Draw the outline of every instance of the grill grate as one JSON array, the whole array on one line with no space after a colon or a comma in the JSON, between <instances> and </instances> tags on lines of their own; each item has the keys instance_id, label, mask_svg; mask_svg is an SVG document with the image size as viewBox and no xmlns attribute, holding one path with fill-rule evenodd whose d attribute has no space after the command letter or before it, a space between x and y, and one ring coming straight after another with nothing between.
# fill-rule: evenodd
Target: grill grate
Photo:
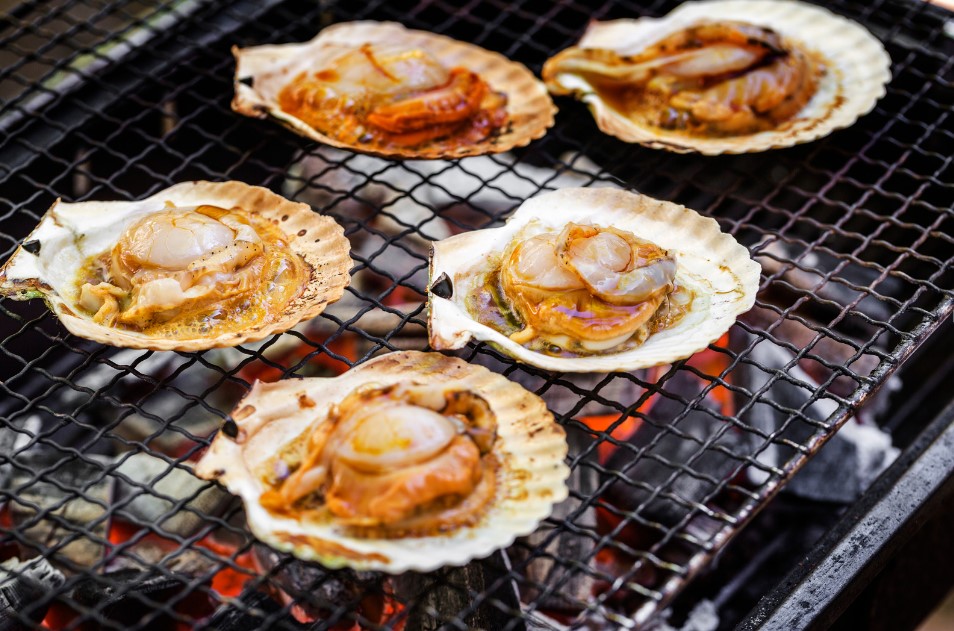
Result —
<instances>
[{"instance_id":1,"label":"grill grate","mask_svg":"<svg viewBox=\"0 0 954 631\"><path fill-rule=\"evenodd\" d=\"M8 616L29 628L101 628L403 628L536 628L636 626L664 607L778 489L949 315L954 301L951 124L954 45L943 29L945 13L921 2L839 2L837 11L864 23L884 42L894 63L887 96L860 123L815 143L761 155L708 158L667 154L621 143L598 133L585 107L565 99L551 133L519 153L449 162L399 162L329 151L269 123L231 114L231 46L302 41L328 23L353 19L391 19L497 50L538 72L547 56L577 40L587 20L666 13L672 2L620 3L474 1L461 8L440 0L348 3L62 0L22 3L0 22L0 174L0 250L6 259L52 201L139 198L186 179L235 179L271 187L335 217L354 244L355 281L341 302L307 326L243 348L192 353L161 353L108 349L68 335L40 304L0 303L2 402L0 409L1 594L24 599ZM533 536L468 567L393 578L345 571L327 572L270 551L249 538L240 508L215 486L192 479L188 466L253 379L334 373L388 349L423 348L427 239L496 224L530 195L564 185L621 185L698 209L751 248L764 270L757 308L708 351L664 369L603 376L553 375L515 364L486 345L471 346L461 356L490 366L541 394L569 432L572 498Z\"/></svg>"}]
</instances>

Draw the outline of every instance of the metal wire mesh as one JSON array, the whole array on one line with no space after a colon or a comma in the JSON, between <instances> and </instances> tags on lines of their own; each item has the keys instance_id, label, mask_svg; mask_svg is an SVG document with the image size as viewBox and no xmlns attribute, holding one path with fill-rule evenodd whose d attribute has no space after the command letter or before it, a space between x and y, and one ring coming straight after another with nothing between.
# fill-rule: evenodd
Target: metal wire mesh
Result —
<instances>
[{"instance_id":1,"label":"metal wire mesh","mask_svg":"<svg viewBox=\"0 0 954 631\"><path fill-rule=\"evenodd\" d=\"M874 111L852 127L810 144L762 155L710 158L666 154L620 143L599 133L584 107L564 99L555 129L519 153L449 162L396 162L324 149L268 123L231 114L232 46L302 41L329 23L353 19L391 19L482 45L539 70L546 57L577 40L587 20L666 13L673 3L483 2L270 2L24 2L0 23L0 147L2 252L5 259L54 200L135 199L189 179L235 179L271 187L335 217L353 243L354 282L343 300L310 324L251 346L195 353L159 353L105 348L69 335L41 305L4 301L0 307L3 406L0 410L0 558L4 559L1 591L19 590L22 605L7 613L22 626L65 628L452 628L541 628L638 625L660 610L950 313L952 306L952 125L954 44L943 32L944 12L919 3L839 2L837 11L862 22L884 42L893 60L893 81ZM531 537L468 567L400 578L322 569L267 550L246 533L241 508L215 486L192 478L189 466L253 379L336 373L387 349L422 348L428 239L501 222L524 198L544 190L587 184L624 186L700 210L751 249L765 269L757 307L706 353L664 369L594 377L549 374L512 362L485 345L470 346L462 356L490 366L544 396L571 438L571 499ZM52 581L46 562L63 574Z\"/></svg>"}]
</instances>

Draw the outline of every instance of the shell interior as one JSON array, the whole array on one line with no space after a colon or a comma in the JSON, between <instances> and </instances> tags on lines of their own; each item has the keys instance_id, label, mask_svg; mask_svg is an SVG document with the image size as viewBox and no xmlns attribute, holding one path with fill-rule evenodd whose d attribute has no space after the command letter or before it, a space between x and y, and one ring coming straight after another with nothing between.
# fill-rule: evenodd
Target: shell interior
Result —
<instances>
[{"instance_id":1,"label":"shell interior","mask_svg":"<svg viewBox=\"0 0 954 631\"><path fill-rule=\"evenodd\" d=\"M231 107L238 112L255 118L270 115L296 133L331 146L392 157L419 158L452 158L502 152L525 145L544 135L553 124L556 110L544 85L523 65L480 47L428 32L408 29L401 24L388 22L358 21L338 24L324 29L311 41L299 44L269 45L232 50L236 59L235 94ZM508 121L498 134L472 145L461 145L448 152L426 147L396 148L392 151L371 151L360 145L350 145L328 136L281 109L278 104L278 93L291 79L304 71L322 69L344 53L365 44L378 42L428 51L446 67L462 66L478 74L495 90L508 93Z\"/></svg>"},{"instance_id":2,"label":"shell interior","mask_svg":"<svg viewBox=\"0 0 954 631\"><path fill-rule=\"evenodd\" d=\"M434 349L457 349L473 338L492 343L517 360L545 369L564 372L603 372L628 371L667 363L684 358L706 347L729 329L738 315L752 308L759 285L760 266L749 256L748 250L719 229L717 222L679 205L620 190L580 188L564 189L532 198L522 204L503 227L460 234L434 244L430 270L432 283L446 273L454 289L448 299L429 293L429 342ZM466 308L466 299L494 259L505 250L515 235L529 236L528 231L560 231L568 222L587 223L624 229L675 254L677 263L676 283L691 289L696 296L688 313L673 326L650 336L642 345L626 351L578 357L551 356L525 348L494 329L475 321Z\"/></svg>"},{"instance_id":3,"label":"shell interior","mask_svg":"<svg viewBox=\"0 0 954 631\"><path fill-rule=\"evenodd\" d=\"M73 334L109 345L157 350L195 350L234 345L261 339L273 333L286 330L303 320L316 316L329 304L339 299L350 281L350 245L341 228L333 219L316 214L308 205L288 201L266 189L237 182L184 182L142 200L130 202L113 201L109 202L54 203L25 242L38 241L39 249L19 247L0 272L0 293L19 299L43 297L67 329ZM163 209L168 201L178 208L207 204L227 208L238 207L267 218L285 233L290 249L304 260L308 269L308 280L302 291L286 308L281 318L238 332L180 339L153 337L136 331L96 324L77 304L76 274L87 258L111 248L124 229L143 217Z\"/></svg>"},{"instance_id":4,"label":"shell interior","mask_svg":"<svg viewBox=\"0 0 954 631\"><path fill-rule=\"evenodd\" d=\"M303 559L317 561L330 568L344 567L397 573L410 570L429 571L447 565L462 565L474 558L480 558L532 531L567 494L566 480L570 471L564 463L567 449L564 430L557 425L542 400L515 383L484 368L436 353L405 351L381 356L336 378L316 378L257 384L231 415L240 429L235 440L220 432L196 467L197 476L217 480L244 500L249 526L258 539ZM361 385L372 383L381 387L406 382L464 387L486 398L497 418L497 439L492 450L501 462L497 491L491 506L476 525L432 536L385 539L356 538L332 523L302 521L269 513L259 503L264 484L252 473L272 458L281 448L327 419L329 408Z\"/></svg>"},{"instance_id":5,"label":"shell interior","mask_svg":"<svg viewBox=\"0 0 954 631\"><path fill-rule=\"evenodd\" d=\"M608 105L584 78L574 74L560 73L549 87L553 93L577 93L590 107L601 130L625 141L681 153L696 152L708 155L755 152L790 146L824 137L834 130L850 126L860 117L868 113L885 93L885 86L890 79L890 59L881 42L862 26L823 8L791 0L714 0L685 3L663 18L623 19L605 22L592 22L577 47L610 49L623 55L632 55L673 33L704 21L739 21L770 28L823 57L828 71L821 79L816 93L797 115L778 129L746 135L714 138L698 137L639 124Z\"/></svg>"}]
</instances>

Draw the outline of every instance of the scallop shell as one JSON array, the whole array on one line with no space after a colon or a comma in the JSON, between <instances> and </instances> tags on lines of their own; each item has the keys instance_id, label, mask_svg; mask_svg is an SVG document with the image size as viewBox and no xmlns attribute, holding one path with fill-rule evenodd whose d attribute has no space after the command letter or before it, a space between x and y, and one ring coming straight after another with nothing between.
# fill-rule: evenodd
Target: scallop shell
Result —
<instances>
[{"instance_id":1,"label":"scallop shell","mask_svg":"<svg viewBox=\"0 0 954 631\"><path fill-rule=\"evenodd\" d=\"M316 214L308 205L292 202L264 188L233 181L221 183L199 181L180 183L142 200L130 202L123 201L67 203L56 201L33 231L0 270L0 294L23 300L42 297L68 330L75 335L113 346L159 350L188 351L235 345L258 340L320 314L327 305L339 299L350 281L350 245L341 228L333 219ZM77 272L87 258L111 248L124 229L148 213L163 210L166 202L182 207L209 204L227 208L237 207L267 217L287 235L290 248L304 260L311 273L304 290L285 310L282 319L239 332L227 333L205 338L175 339L152 337L139 332L115 328L96 323L77 306L75 283Z\"/></svg>"},{"instance_id":2,"label":"scallop shell","mask_svg":"<svg viewBox=\"0 0 954 631\"><path fill-rule=\"evenodd\" d=\"M789 0L715 0L685 3L663 18L624 19L590 24L577 47L610 49L624 55L632 55L673 33L703 21L739 21L770 28L823 57L828 71L820 80L817 92L797 116L777 129L741 136L717 138L694 137L636 123L608 106L584 78L569 74L558 74L548 86L554 94L576 93L590 107L601 131L625 141L680 153L696 152L711 155L757 152L808 142L825 136L835 130L850 126L860 117L868 113L885 93L885 86L891 78L890 59L881 42L862 26L820 7Z\"/></svg>"},{"instance_id":3,"label":"scallop shell","mask_svg":"<svg viewBox=\"0 0 954 631\"><path fill-rule=\"evenodd\" d=\"M719 229L717 222L680 205L621 190L585 188L570 188L537 196L523 203L503 227L465 233L434 243L430 265L431 283L445 274L451 280L452 294L448 299L429 293L429 344L436 349L457 349L473 338L490 342L515 359L548 370L564 372L603 372L626 371L668 363L685 358L702 349L726 332L738 316L752 307L759 284L760 267L750 256L747 249ZM527 349L497 331L474 320L465 304L481 274L489 270L515 237L528 228L540 232L561 230L568 222L587 223L624 229L669 251L677 260L676 284L692 289L695 295L690 311L673 326L650 336L641 346L621 352L579 357L555 357Z\"/></svg>"},{"instance_id":4,"label":"scallop shell","mask_svg":"<svg viewBox=\"0 0 954 631\"><path fill-rule=\"evenodd\" d=\"M337 24L324 29L313 39L305 43L261 46L243 49L232 48L237 64L234 85L236 90L231 109L247 116L263 118L269 115L296 133L331 146L388 157L434 159L439 158L455 158L501 152L523 146L543 136L553 124L556 110L545 86L524 66L497 53L441 35L410 29L392 22L357 21ZM508 121L498 134L478 143L442 151L438 148L398 148L387 151L370 151L360 145L350 145L325 135L278 107L277 95L290 79L305 70L322 68L346 52L367 43L379 42L422 49L429 52L446 67L463 66L476 73L496 91L508 94Z\"/></svg>"},{"instance_id":5,"label":"scallop shell","mask_svg":"<svg viewBox=\"0 0 954 631\"><path fill-rule=\"evenodd\" d=\"M531 533L559 502L567 497L566 480L570 472L564 461L568 450L563 429L557 424L541 399L513 382L482 367L436 353L404 351L381 356L335 378L314 378L266 383L257 382L232 413L239 434L233 439L220 432L195 468L198 476L218 481L243 499L250 529L259 540L306 560L313 560L331 568L345 567L398 573L410 570L430 571L446 565L461 565L511 544L516 537ZM489 509L476 525L432 536L385 539L356 538L332 523L305 522L268 513L258 501L265 488L253 472L266 464L285 445L326 419L330 407L360 386L371 383L384 387L403 382L455 385L476 392L488 401L497 418L497 437L493 450L500 462L497 493Z\"/></svg>"}]
</instances>

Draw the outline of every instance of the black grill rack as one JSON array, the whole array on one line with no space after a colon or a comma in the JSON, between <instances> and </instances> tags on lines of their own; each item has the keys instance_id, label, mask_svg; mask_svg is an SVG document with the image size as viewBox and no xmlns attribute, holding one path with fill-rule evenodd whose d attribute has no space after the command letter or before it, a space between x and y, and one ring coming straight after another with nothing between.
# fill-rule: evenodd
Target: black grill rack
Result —
<instances>
[{"instance_id":1,"label":"black grill rack","mask_svg":"<svg viewBox=\"0 0 954 631\"><path fill-rule=\"evenodd\" d=\"M512 154L441 163L389 161L330 151L272 124L231 113L232 46L303 41L329 23L355 19L393 20L481 45L539 70L546 57L576 41L588 20L667 13L674 3L488 1L258 2L64 0L22 3L0 22L0 214L3 257L9 256L53 200L138 199L181 181L236 179L273 188L336 218L354 244L354 283L340 303L309 325L236 350L181 353L113 350L70 336L40 304L4 301L0 309L3 402L0 419L0 560L5 560L0 593L23 600L4 615L29 628L108 628L489 628L636 627L660 611L952 312L952 182L954 43L944 30L945 12L918 2L837 2L831 9L859 21L883 41L894 63L887 96L858 124L807 145L756 155L709 158L668 154L622 143L599 133L585 107L562 98L556 126L543 139ZM496 225L530 195L564 185L619 185L698 209L750 248L764 269L757 307L706 353L664 369L594 377L550 374L515 364L486 345L471 345L461 356L490 366L541 394L569 432L572 497L534 535L480 562L423 576L332 572L272 552L248 536L241 508L213 485L192 478L189 467L254 377L329 374L393 348L425 348L426 241L447 233Z\"/></svg>"}]
</instances>

